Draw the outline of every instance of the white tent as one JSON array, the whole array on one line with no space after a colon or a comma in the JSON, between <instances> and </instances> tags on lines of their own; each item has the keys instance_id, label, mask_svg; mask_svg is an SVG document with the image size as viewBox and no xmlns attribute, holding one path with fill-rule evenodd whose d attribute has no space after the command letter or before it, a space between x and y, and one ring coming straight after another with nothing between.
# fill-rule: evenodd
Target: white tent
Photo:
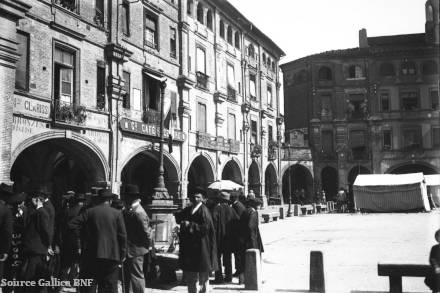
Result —
<instances>
[{"instance_id":1,"label":"white tent","mask_svg":"<svg viewBox=\"0 0 440 293\"><path fill-rule=\"evenodd\" d=\"M437 174L433 175L425 175L425 183L426 181L428 195L431 195L433 202L436 207L440 207L440 174Z\"/></svg>"},{"instance_id":2,"label":"white tent","mask_svg":"<svg viewBox=\"0 0 440 293\"><path fill-rule=\"evenodd\" d=\"M356 207L363 210L375 212L398 212L424 209L426 211L430 210L429 202L427 196L427 190L423 173L414 173L410 174L380 174L358 175L353 186L354 199Z\"/></svg>"}]
</instances>

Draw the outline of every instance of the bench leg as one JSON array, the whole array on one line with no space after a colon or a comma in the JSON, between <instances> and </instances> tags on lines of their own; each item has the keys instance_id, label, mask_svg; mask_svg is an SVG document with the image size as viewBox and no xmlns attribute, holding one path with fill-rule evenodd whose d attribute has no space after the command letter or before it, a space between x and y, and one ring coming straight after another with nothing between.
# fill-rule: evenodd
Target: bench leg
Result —
<instances>
[{"instance_id":1,"label":"bench leg","mask_svg":"<svg viewBox=\"0 0 440 293\"><path fill-rule=\"evenodd\" d=\"M390 287L390 293L402 293L402 277L400 276L391 276L389 277Z\"/></svg>"}]
</instances>

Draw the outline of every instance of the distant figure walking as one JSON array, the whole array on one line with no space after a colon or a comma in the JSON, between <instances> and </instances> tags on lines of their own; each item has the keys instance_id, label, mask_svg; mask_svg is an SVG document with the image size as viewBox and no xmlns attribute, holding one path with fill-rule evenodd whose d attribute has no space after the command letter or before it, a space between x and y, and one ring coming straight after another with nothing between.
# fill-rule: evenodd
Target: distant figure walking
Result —
<instances>
[{"instance_id":1,"label":"distant figure walking","mask_svg":"<svg viewBox=\"0 0 440 293\"><path fill-rule=\"evenodd\" d=\"M436 293L440 292L440 229L436 231L435 235L435 239L439 244L434 245L431 249L430 255L429 257L429 261L432 267L432 272L425 280L425 284L434 292L432 293Z\"/></svg>"}]
</instances>

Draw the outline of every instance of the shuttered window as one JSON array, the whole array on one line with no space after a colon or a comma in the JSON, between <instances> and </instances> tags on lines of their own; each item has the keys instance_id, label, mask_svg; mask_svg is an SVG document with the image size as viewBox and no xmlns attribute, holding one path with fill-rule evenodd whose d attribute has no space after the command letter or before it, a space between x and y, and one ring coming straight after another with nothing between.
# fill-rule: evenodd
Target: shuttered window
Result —
<instances>
[{"instance_id":1,"label":"shuttered window","mask_svg":"<svg viewBox=\"0 0 440 293\"><path fill-rule=\"evenodd\" d=\"M236 139L236 118L234 114L230 113L228 115L228 138L231 139Z\"/></svg>"},{"instance_id":2,"label":"shuttered window","mask_svg":"<svg viewBox=\"0 0 440 293\"><path fill-rule=\"evenodd\" d=\"M206 105L201 103L198 103L197 110L197 131L201 132L206 133Z\"/></svg>"}]
</instances>

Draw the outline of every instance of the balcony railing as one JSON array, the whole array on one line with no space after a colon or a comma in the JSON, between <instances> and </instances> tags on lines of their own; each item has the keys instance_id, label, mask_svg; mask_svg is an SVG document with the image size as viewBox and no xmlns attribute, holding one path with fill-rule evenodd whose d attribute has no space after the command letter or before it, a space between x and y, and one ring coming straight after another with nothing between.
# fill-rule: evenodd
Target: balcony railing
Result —
<instances>
[{"instance_id":1,"label":"balcony railing","mask_svg":"<svg viewBox=\"0 0 440 293\"><path fill-rule=\"evenodd\" d=\"M218 150L224 152L238 154L240 149L240 142L236 140L232 139L226 139L221 136L216 137L204 132L197 132L197 147L207 149L214 150Z\"/></svg>"},{"instance_id":2,"label":"balcony railing","mask_svg":"<svg viewBox=\"0 0 440 293\"><path fill-rule=\"evenodd\" d=\"M53 3L58 5L64 8L65 9L69 10L76 13L77 11L77 9L76 0L53 0Z\"/></svg>"},{"instance_id":3,"label":"balcony railing","mask_svg":"<svg viewBox=\"0 0 440 293\"><path fill-rule=\"evenodd\" d=\"M151 109L145 109L143 113L143 122L147 124L152 124L159 125L160 123L160 111L155 110Z\"/></svg>"},{"instance_id":4,"label":"balcony railing","mask_svg":"<svg viewBox=\"0 0 440 293\"><path fill-rule=\"evenodd\" d=\"M196 72L197 86L198 87L204 89L208 89L208 84L209 76L202 72Z\"/></svg>"},{"instance_id":5,"label":"balcony railing","mask_svg":"<svg viewBox=\"0 0 440 293\"><path fill-rule=\"evenodd\" d=\"M236 94L236 90L233 88L229 86L227 88L227 96L229 101L237 102L235 101L237 101Z\"/></svg>"},{"instance_id":6,"label":"balcony railing","mask_svg":"<svg viewBox=\"0 0 440 293\"><path fill-rule=\"evenodd\" d=\"M77 105L73 103L61 101L57 98L54 102L54 120L60 122L81 124L85 122L86 118L86 110L84 106Z\"/></svg>"}]
</instances>

